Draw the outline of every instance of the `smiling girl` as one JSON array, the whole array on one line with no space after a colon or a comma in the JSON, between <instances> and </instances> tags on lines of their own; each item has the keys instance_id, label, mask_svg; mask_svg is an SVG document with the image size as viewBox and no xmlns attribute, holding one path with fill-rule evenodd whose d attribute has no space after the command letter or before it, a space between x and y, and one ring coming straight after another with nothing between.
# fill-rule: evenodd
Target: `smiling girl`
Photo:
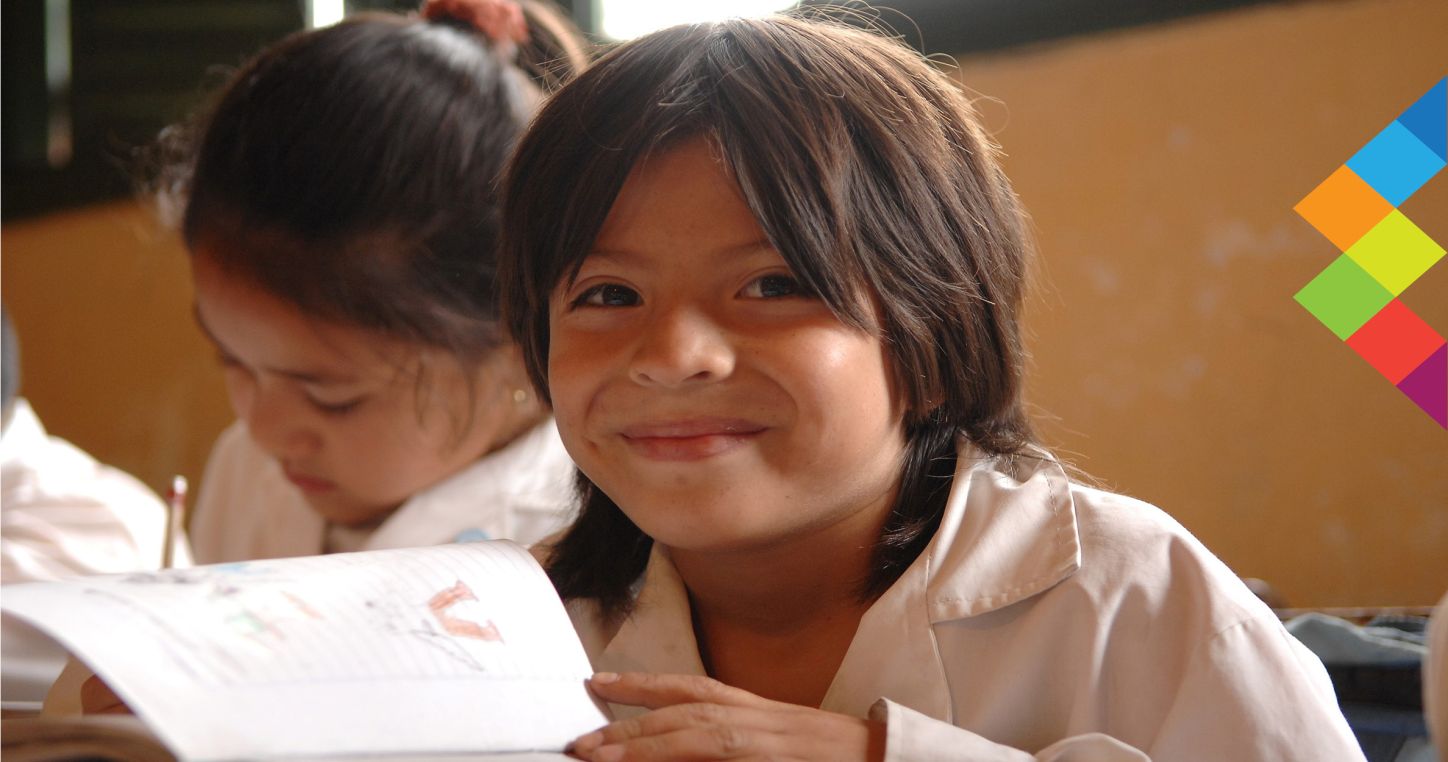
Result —
<instances>
[{"instance_id":1,"label":"smiling girl","mask_svg":"<svg viewBox=\"0 0 1448 762\"><path fill-rule=\"evenodd\" d=\"M562 439L579 467L584 511L569 531L541 553L599 672L591 685L621 719L573 743L582 759L944 759L1361 759L1323 670L1217 558L1156 507L1078 484L1035 441L1023 409L1020 313L1028 247L1021 211L968 102L949 81L905 48L862 31L779 17L673 28L621 46L556 95L541 111L508 170L501 268L506 314L536 388L553 405Z\"/></svg>"},{"instance_id":2,"label":"smiling girl","mask_svg":"<svg viewBox=\"0 0 1448 762\"><path fill-rule=\"evenodd\" d=\"M581 42L561 14L532 0L432 0L419 15L360 14L334 26L294 35L269 48L234 75L194 136L171 140L178 153L162 189L182 211L181 229L193 263L196 320L217 350L238 422L220 437L204 476L191 536L198 562L212 562L505 537L530 543L563 525L570 502L571 464L546 410L529 388L519 354L501 329L492 295L498 200L495 185L508 154L544 93L584 64Z\"/></svg>"}]
</instances>

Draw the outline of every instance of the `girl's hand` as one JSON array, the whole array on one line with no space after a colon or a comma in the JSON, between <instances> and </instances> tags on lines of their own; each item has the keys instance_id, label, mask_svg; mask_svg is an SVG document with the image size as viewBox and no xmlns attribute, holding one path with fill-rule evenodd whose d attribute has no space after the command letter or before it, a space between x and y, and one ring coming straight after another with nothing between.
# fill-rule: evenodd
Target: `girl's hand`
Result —
<instances>
[{"instance_id":1,"label":"girl's hand","mask_svg":"<svg viewBox=\"0 0 1448 762\"><path fill-rule=\"evenodd\" d=\"M97 676L93 675L80 684L80 698L83 714L128 714L132 713L128 706Z\"/></svg>"},{"instance_id":2,"label":"girl's hand","mask_svg":"<svg viewBox=\"0 0 1448 762\"><path fill-rule=\"evenodd\" d=\"M740 759L838 760L846 762L878 762L884 758L885 726L881 723L766 699L706 677L639 673L598 673L589 683L595 694L608 702L645 707L653 711L636 718L615 722L576 740L568 750L574 756L593 762Z\"/></svg>"}]
</instances>

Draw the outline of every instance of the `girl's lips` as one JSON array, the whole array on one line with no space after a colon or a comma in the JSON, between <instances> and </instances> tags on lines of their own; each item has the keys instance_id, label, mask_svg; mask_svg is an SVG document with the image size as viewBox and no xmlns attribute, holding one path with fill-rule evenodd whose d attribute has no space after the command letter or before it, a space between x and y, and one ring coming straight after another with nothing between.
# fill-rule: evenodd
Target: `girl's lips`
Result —
<instances>
[{"instance_id":1,"label":"girl's lips","mask_svg":"<svg viewBox=\"0 0 1448 762\"><path fill-rule=\"evenodd\" d=\"M674 462L700 460L724 453L742 445L762 433L766 427L754 422L731 419L698 419L693 420L660 422L627 426L620 431L623 440L636 452L648 459Z\"/></svg>"},{"instance_id":2,"label":"girl's lips","mask_svg":"<svg viewBox=\"0 0 1448 762\"><path fill-rule=\"evenodd\" d=\"M328 480L296 473L288 469L283 469L287 480L304 492L311 494L325 493L334 489L336 485Z\"/></svg>"},{"instance_id":3,"label":"girl's lips","mask_svg":"<svg viewBox=\"0 0 1448 762\"><path fill-rule=\"evenodd\" d=\"M623 436L633 439L656 438L683 438L715 435L750 434L757 433L765 428L763 425L744 419L720 418L692 418L632 424L624 427L619 431Z\"/></svg>"}]
</instances>

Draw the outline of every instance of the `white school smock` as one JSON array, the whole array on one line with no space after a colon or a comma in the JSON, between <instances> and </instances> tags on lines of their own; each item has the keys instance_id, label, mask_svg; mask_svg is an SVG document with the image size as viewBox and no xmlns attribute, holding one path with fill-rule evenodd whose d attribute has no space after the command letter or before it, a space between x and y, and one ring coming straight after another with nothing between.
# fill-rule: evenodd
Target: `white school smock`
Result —
<instances>
[{"instance_id":1,"label":"white school smock","mask_svg":"<svg viewBox=\"0 0 1448 762\"><path fill-rule=\"evenodd\" d=\"M1444 595L1433 611L1428 628L1428 654L1422 670L1425 716L1432 741L1438 751L1439 759L1448 762L1448 595Z\"/></svg>"},{"instance_id":2,"label":"white school smock","mask_svg":"<svg viewBox=\"0 0 1448 762\"><path fill-rule=\"evenodd\" d=\"M287 480L278 462L254 443L242 422L235 422L219 437L205 471L191 531L191 544L199 564L316 555L335 550L364 550L424 546L484 539L511 539L527 545L561 529L572 516L574 468L550 417L497 451L488 454L440 482L412 496L374 529L360 532L331 526L308 505L301 491Z\"/></svg>"},{"instance_id":3,"label":"white school smock","mask_svg":"<svg viewBox=\"0 0 1448 762\"><path fill-rule=\"evenodd\" d=\"M167 509L155 493L130 474L103 464L65 440L49 436L27 400L17 399L0 441L0 567L0 583L60 580L79 576L156 569L162 564ZM39 701L64 664L64 650L20 621L6 616L0 629L3 646L3 697L8 701ZM189 552L182 540L176 545L174 562L189 566Z\"/></svg>"},{"instance_id":4,"label":"white school smock","mask_svg":"<svg viewBox=\"0 0 1448 762\"><path fill-rule=\"evenodd\" d=\"M887 722L886 760L1056 760L1126 761L1363 760L1322 665L1228 569L1171 517L1144 502L1071 483L1055 460L1024 460L1009 474L995 460L964 451L940 527L922 554L866 612L820 708ZM656 545L639 587L635 610L619 626L604 627L593 600L570 600L568 608L596 670L703 674L685 589L665 550ZM619 719L642 713L637 707L612 707Z\"/></svg>"}]
</instances>

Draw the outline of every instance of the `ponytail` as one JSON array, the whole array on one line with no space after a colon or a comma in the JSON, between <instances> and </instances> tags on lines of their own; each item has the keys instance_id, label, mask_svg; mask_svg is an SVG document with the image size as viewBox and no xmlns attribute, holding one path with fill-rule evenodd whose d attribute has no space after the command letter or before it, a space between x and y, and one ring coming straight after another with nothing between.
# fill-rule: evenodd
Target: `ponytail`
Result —
<instances>
[{"instance_id":1,"label":"ponytail","mask_svg":"<svg viewBox=\"0 0 1448 762\"><path fill-rule=\"evenodd\" d=\"M431 21L446 20L466 26L487 41L490 46L514 58L514 63L546 92L550 92L583 70L589 62L582 36L557 7L543 0L425 0L420 11L423 18Z\"/></svg>"}]
</instances>

